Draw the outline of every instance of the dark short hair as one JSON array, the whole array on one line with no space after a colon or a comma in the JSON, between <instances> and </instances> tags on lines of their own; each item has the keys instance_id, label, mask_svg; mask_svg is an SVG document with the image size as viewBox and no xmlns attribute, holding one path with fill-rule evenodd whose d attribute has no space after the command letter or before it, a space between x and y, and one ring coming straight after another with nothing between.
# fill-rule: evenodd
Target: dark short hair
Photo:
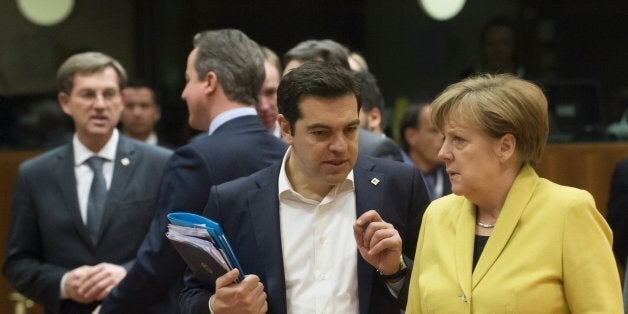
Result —
<instances>
[{"instance_id":1,"label":"dark short hair","mask_svg":"<svg viewBox=\"0 0 628 314\"><path fill-rule=\"evenodd\" d=\"M349 56L349 52L347 48L340 44L330 39L325 39L323 40L308 40L301 42L284 54L283 59L283 64L286 65L292 60L298 60L303 62L315 60L319 59L324 62L329 63L342 67L346 69L350 69L348 60Z\"/></svg>"},{"instance_id":2,"label":"dark short hair","mask_svg":"<svg viewBox=\"0 0 628 314\"><path fill-rule=\"evenodd\" d=\"M425 107L430 105L430 103L426 101L424 102L420 102L413 104L406 108L401 120L400 125L400 136L402 149L406 152L410 150L409 144L405 136L405 131L409 128L413 128L418 129L420 126L420 121L419 119L421 110Z\"/></svg>"},{"instance_id":3,"label":"dark short hair","mask_svg":"<svg viewBox=\"0 0 628 314\"><path fill-rule=\"evenodd\" d=\"M361 105L360 87L355 80L354 74L350 70L324 62L308 61L284 75L278 88L278 94L277 98L279 111L289 123L293 133L295 122L303 116L299 107L303 97L310 96L334 99L350 94L356 97L357 105L356 112L359 112Z\"/></svg>"},{"instance_id":4,"label":"dark short hair","mask_svg":"<svg viewBox=\"0 0 628 314\"><path fill-rule=\"evenodd\" d=\"M261 49L256 42L250 39L241 31L234 29L224 29L220 30L206 31L196 34L194 38L194 47L198 49L194 66L200 79L204 79L210 71L216 73L219 82L227 98L243 104L253 105L257 103L257 98L265 78L264 60Z\"/></svg>"},{"instance_id":5,"label":"dark short hair","mask_svg":"<svg viewBox=\"0 0 628 314\"><path fill-rule=\"evenodd\" d=\"M373 74L365 70L355 73L356 80L361 87L362 105L362 110L365 112L370 112L372 109L377 108L381 110L384 106L384 100L380 90L377 84L377 80Z\"/></svg>"},{"instance_id":6,"label":"dark short hair","mask_svg":"<svg viewBox=\"0 0 628 314\"><path fill-rule=\"evenodd\" d=\"M130 78L125 88L129 88L136 89L145 88L149 89L152 93L153 94L154 104L159 107L160 107L161 101L160 97L158 94L156 89L147 81L141 78Z\"/></svg>"}]
</instances>

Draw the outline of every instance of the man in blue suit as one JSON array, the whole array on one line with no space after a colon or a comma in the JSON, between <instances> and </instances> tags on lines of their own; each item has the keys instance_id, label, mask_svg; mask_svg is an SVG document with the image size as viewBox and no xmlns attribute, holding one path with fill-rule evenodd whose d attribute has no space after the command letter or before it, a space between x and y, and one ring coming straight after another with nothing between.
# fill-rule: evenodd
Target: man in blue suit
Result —
<instances>
[{"instance_id":1,"label":"man in blue suit","mask_svg":"<svg viewBox=\"0 0 628 314\"><path fill-rule=\"evenodd\" d=\"M200 214L206 204L211 186L247 175L280 161L287 145L267 131L256 113L254 105L265 77L262 52L256 43L238 30L226 29L201 32L194 37L194 48L189 54L186 71L186 86L181 95L188 105L190 127L201 130L209 130L209 136L204 136L176 150L166 167L156 216L146 237L139 250L136 263L127 276L110 294L101 306L100 313L176 313L178 295L181 288L185 264L165 237L167 226L166 214L171 211L186 211Z\"/></svg>"},{"instance_id":2,"label":"man in blue suit","mask_svg":"<svg viewBox=\"0 0 628 314\"><path fill-rule=\"evenodd\" d=\"M59 89L58 99L63 111L72 118L76 130L72 142L21 164L17 178L6 257L3 272L14 288L43 306L47 313L91 313L98 304L125 275L135 260L136 253L153 217L162 173L171 151L142 143L119 134L115 128L123 108L123 98L121 91L127 80L126 72L115 59L98 52L87 52L71 56L59 68L57 78Z\"/></svg>"},{"instance_id":3,"label":"man in blue suit","mask_svg":"<svg viewBox=\"0 0 628 314\"><path fill-rule=\"evenodd\" d=\"M419 172L410 166L397 162L358 154L358 139L360 98L358 85L348 70L323 62L308 62L284 75L279 87L278 101L281 114L278 118L283 137L290 146L281 164L277 164L249 176L213 187L204 215L220 223L247 277L235 285L239 270L232 270L213 282L200 282L190 271L186 275L186 286L182 293L179 304L183 313L255 313L267 311L271 313L399 313L405 302L397 297L404 283L407 263L413 258L422 214L428 203L428 196Z\"/></svg>"}]
</instances>

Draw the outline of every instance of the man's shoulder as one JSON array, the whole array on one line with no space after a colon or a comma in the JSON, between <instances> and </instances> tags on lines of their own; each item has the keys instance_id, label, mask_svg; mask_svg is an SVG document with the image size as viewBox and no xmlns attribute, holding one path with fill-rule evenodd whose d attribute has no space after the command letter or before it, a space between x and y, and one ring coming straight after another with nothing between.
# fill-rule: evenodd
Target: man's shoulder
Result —
<instances>
[{"instance_id":1,"label":"man's shoulder","mask_svg":"<svg viewBox=\"0 0 628 314\"><path fill-rule=\"evenodd\" d=\"M281 165L282 163L278 162L267 167L261 169L247 176L240 177L233 180L227 181L219 184L219 189L230 189L234 191L241 191L242 187L262 187L270 185L278 185L278 177Z\"/></svg>"},{"instance_id":2,"label":"man's shoulder","mask_svg":"<svg viewBox=\"0 0 628 314\"><path fill-rule=\"evenodd\" d=\"M364 154L360 154L357 161L356 166L368 170L376 171L395 172L408 173L419 172L415 167L399 161L383 158L374 157L369 155Z\"/></svg>"},{"instance_id":3,"label":"man's shoulder","mask_svg":"<svg viewBox=\"0 0 628 314\"><path fill-rule=\"evenodd\" d=\"M287 144L280 139L275 137L265 130L249 132L223 132L201 136L178 148L175 152L176 155L182 156L186 156L190 154L196 154L214 159L233 158L240 158L247 159L251 153L263 151L277 151L276 157L281 157L287 148ZM236 154L240 152L244 154ZM225 152L232 152L228 154Z\"/></svg>"},{"instance_id":4,"label":"man's shoulder","mask_svg":"<svg viewBox=\"0 0 628 314\"><path fill-rule=\"evenodd\" d=\"M401 161L403 160L400 147L392 140L390 138L361 129L360 129L358 145L361 153L368 155Z\"/></svg>"},{"instance_id":5,"label":"man's shoulder","mask_svg":"<svg viewBox=\"0 0 628 314\"><path fill-rule=\"evenodd\" d=\"M41 154L26 160L21 163L20 166L21 169L29 169L34 168L45 167L50 166L50 163L63 157L66 156L73 158L71 154L71 144L68 143L63 145L44 152Z\"/></svg>"}]
</instances>

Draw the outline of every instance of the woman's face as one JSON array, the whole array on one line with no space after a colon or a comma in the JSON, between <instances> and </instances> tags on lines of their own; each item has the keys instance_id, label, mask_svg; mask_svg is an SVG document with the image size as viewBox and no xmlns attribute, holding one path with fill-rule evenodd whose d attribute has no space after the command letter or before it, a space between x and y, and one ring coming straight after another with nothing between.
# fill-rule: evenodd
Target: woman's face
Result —
<instances>
[{"instance_id":1,"label":"woman's face","mask_svg":"<svg viewBox=\"0 0 628 314\"><path fill-rule=\"evenodd\" d=\"M447 172L449 176L454 194L464 196L471 200L486 196L494 190L496 179L505 171L498 159L499 139L492 138L468 121L468 119L454 118L450 115L446 120L443 128L445 139L438 155L439 159L445 162Z\"/></svg>"}]
</instances>

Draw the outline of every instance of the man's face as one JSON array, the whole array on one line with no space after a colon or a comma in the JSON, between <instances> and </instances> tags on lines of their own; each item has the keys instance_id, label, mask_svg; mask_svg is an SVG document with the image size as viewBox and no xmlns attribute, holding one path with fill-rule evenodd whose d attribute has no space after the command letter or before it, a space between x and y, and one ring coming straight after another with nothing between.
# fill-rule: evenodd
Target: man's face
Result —
<instances>
[{"instance_id":1,"label":"man's face","mask_svg":"<svg viewBox=\"0 0 628 314\"><path fill-rule=\"evenodd\" d=\"M102 71L94 73L75 73L73 80L73 87L70 93L60 92L58 97L62 110L73 119L78 138L86 140L95 137L109 137L112 133L118 122L123 108L123 98L120 91L118 74L113 68L109 67Z\"/></svg>"},{"instance_id":2,"label":"man's face","mask_svg":"<svg viewBox=\"0 0 628 314\"><path fill-rule=\"evenodd\" d=\"M257 112L262 122L267 129L272 132L275 129L278 112L277 99L277 90L280 79L279 71L269 62L265 61L264 64L266 76L258 97L259 98L256 107Z\"/></svg>"},{"instance_id":3,"label":"man's face","mask_svg":"<svg viewBox=\"0 0 628 314\"><path fill-rule=\"evenodd\" d=\"M181 96L187 105L189 114L188 122L191 127L198 130L208 130L210 119L207 103L207 92L208 86L206 78L200 78L194 66L197 54L197 48L191 51L188 57L185 75L186 84Z\"/></svg>"},{"instance_id":4,"label":"man's face","mask_svg":"<svg viewBox=\"0 0 628 314\"><path fill-rule=\"evenodd\" d=\"M442 134L432 122L430 117L431 113L431 107L427 106L423 106L419 114L419 126L411 140L410 144L411 148L422 161L424 164L432 169L441 164L442 162L438 157L438 153L441 148L444 139Z\"/></svg>"},{"instance_id":5,"label":"man's face","mask_svg":"<svg viewBox=\"0 0 628 314\"><path fill-rule=\"evenodd\" d=\"M280 115L280 122L283 137L288 144L292 145L292 152L288 161L288 175L295 189L304 188L323 197L333 186L343 182L357 161L358 145L358 131L359 123L357 105L357 100L353 94L348 94L337 98L326 98L310 96L305 96L300 99L299 104L302 116L294 125L294 130L290 129L287 121Z\"/></svg>"},{"instance_id":6,"label":"man's face","mask_svg":"<svg viewBox=\"0 0 628 314\"><path fill-rule=\"evenodd\" d=\"M148 134L153 132L155 124L157 123L160 118L160 111L158 105L156 104L154 95L152 90L146 87L141 87L137 88L131 87L123 89L124 99L124 109L121 116L121 121L125 131L130 134Z\"/></svg>"}]
</instances>

